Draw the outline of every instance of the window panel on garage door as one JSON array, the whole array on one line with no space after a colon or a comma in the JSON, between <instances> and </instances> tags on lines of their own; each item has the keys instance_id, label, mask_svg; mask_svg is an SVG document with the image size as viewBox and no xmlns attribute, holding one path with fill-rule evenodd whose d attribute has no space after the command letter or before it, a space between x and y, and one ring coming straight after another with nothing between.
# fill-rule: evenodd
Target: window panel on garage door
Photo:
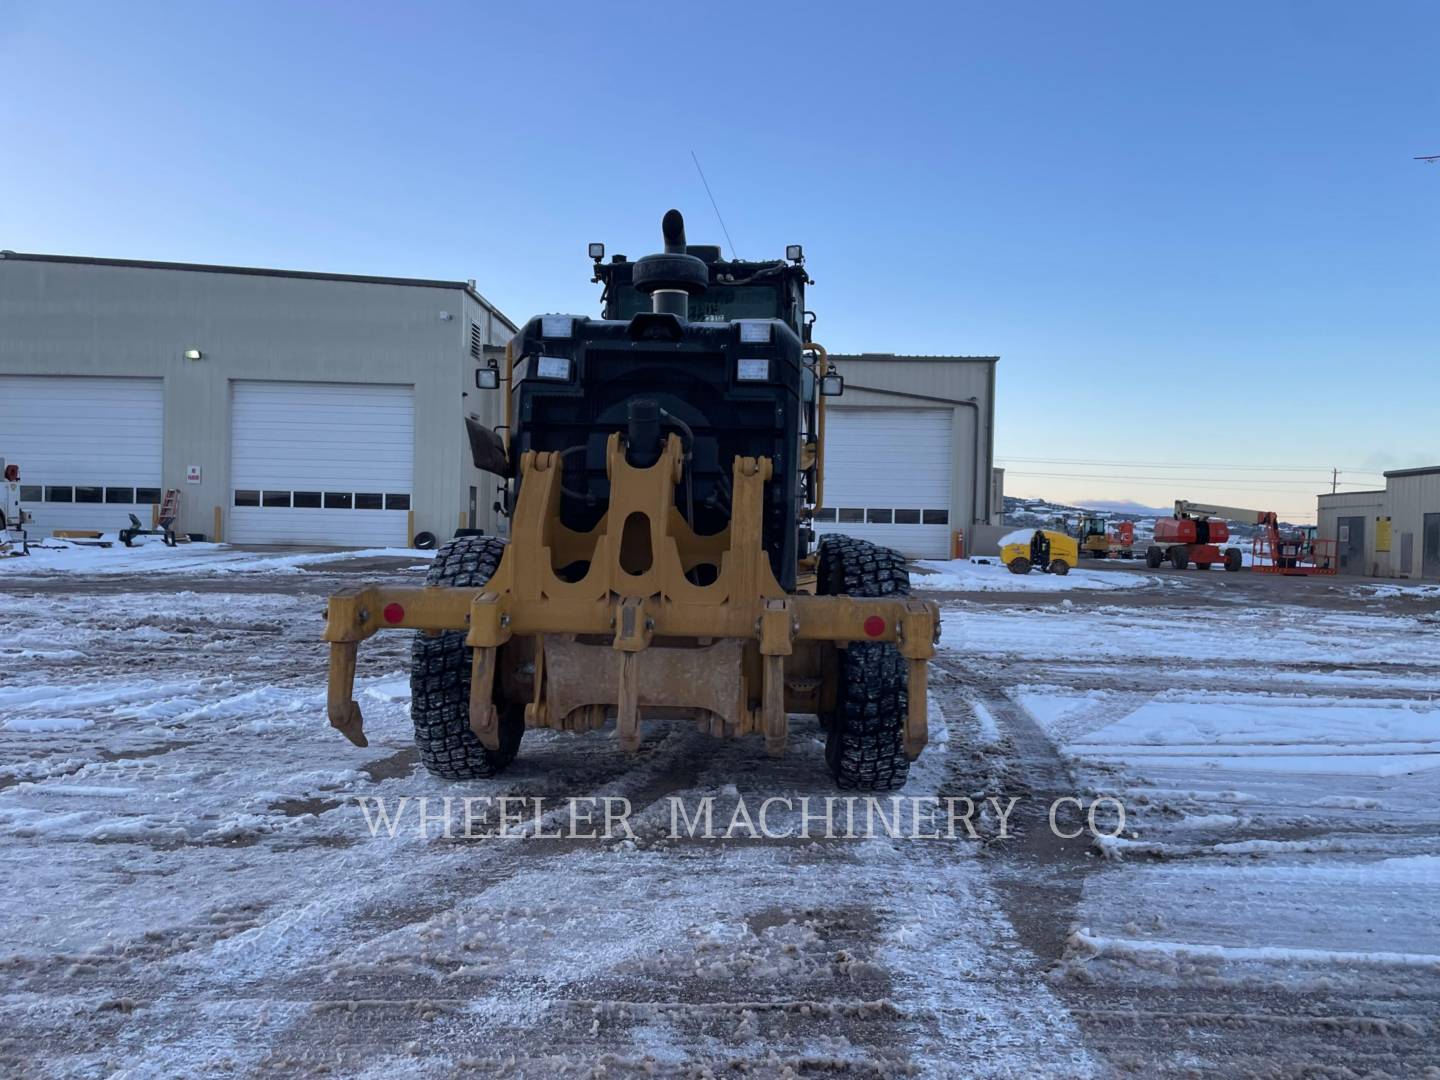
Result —
<instances>
[{"instance_id":1,"label":"window panel on garage door","mask_svg":"<svg viewBox=\"0 0 1440 1080\"><path fill-rule=\"evenodd\" d=\"M154 378L38 376L0 375L0 455L20 467L25 507L34 519L29 531L37 538L58 529L95 529L113 531L126 526L131 512L149 526L152 504L159 501L162 471L164 403L163 380Z\"/></svg>"},{"instance_id":2,"label":"window panel on garage door","mask_svg":"<svg viewBox=\"0 0 1440 1080\"><path fill-rule=\"evenodd\" d=\"M408 507L413 484L414 396L411 386L236 381L233 385L230 539L240 543L316 543L363 546L403 544L407 539Z\"/></svg>"},{"instance_id":3,"label":"window panel on garage door","mask_svg":"<svg viewBox=\"0 0 1440 1080\"><path fill-rule=\"evenodd\" d=\"M834 406L827 409L824 484L825 512L817 521L817 532L840 532L892 547L907 555L942 558L949 556L952 530L949 502L953 464L952 449L952 409L867 408Z\"/></svg>"}]
</instances>

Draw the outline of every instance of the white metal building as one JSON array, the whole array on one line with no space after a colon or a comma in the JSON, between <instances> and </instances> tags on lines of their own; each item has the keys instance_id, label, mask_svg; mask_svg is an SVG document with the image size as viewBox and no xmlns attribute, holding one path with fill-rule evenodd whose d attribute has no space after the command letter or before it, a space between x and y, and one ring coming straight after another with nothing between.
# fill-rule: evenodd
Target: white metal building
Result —
<instances>
[{"instance_id":1,"label":"white metal building","mask_svg":"<svg viewBox=\"0 0 1440 1080\"><path fill-rule=\"evenodd\" d=\"M1318 535L1337 540L1341 572L1384 577L1440 580L1440 466L1386 471L1386 488L1379 490L1319 495L1318 500Z\"/></svg>"},{"instance_id":2,"label":"white metal building","mask_svg":"<svg viewBox=\"0 0 1440 1080\"><path fill-rule=\"evenodd\" d=\"M1002 507L995 499L992 484L995 357L939 356L902 356L874 353L830 357L845 380L845 394L827 404L823 505L817 516L817 532L840 532L873 540L914 557L946 558L981 525L998 523Z\"/></svg>"},{"instance_id":3,"label":"white metal building","mask_svg":"<svg viewBox=\"0 0 1440 1080\"><path fill-rule=\"evenodd\" d=\"M147 527L165 488L181 490L181 530L248 544L404 545L419 531L447 539L459 526L495 531L494 478L471 467L463 423L466 412L496 424L501 397L474 390L474 371L484 360L484 347L508 341L515 326L475 291L474 283L293 272L229 267L5 253L0 253L0 456L21 467L22 501L34 518L33 534L48 535L53 529L118 529L133 512Z\"/></svg>"}]
</instances>

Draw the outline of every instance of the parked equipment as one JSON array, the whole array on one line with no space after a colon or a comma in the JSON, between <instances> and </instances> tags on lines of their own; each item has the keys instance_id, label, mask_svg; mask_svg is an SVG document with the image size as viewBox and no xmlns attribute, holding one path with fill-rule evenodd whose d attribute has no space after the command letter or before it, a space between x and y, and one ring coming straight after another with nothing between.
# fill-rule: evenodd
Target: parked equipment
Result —
<instances>
[{"instance_id":1,"label":"parked equipment","mask_svg":"<svg viewBox=\"0 0 1440 1080\"><path fill-rule=\"evenodd\" d=\"M1062 576L1078 563L1079 547L1074 537L1061 532L1037 529L1032 531L1028 539L1014 532L1001 539L1011 541L1001 545L1001 560L1013 574L1022 575L1029 573L1032 568Z\"/></svg>"},{"instance_id":2,"label":"parked equipment","mask_svg":"<svg viewBox=\"0 0 1440 1080\"><path fill-rule=\"evenodd\" d=\"M1104 516L1096 514L1082 514L1075 525L1075 537L1084 553L1093 558L1133 558L1134 532L1134 522L1119 522L1112 529Z\"/></svg>"},{"instance_id":3,"label":"parked equipment","mask_svg":"<svg viewBox=\"0 0 1440 1080\"><path fill-rule=\"evenodd\" d=\"M188 535L177 534L175 526L179 516L180 493L178 489L167 489L164 495L155 528L144 528L136 515L132 513L128 515L131 523L130 527L121 529L118 534L119 538L126 547L132 547L135 538L144 535L160 535L166 546L174 547L180 541L188 542Z\"/></svg>"},{"instance_id":4,"label":"parked equipment","mask_svg":"<svg viewBox=\"0 0 1440 1080\"><path fill-rule=\"evenodd\" d=\"M1207 570L1216 563L1223 563L1226 571L1239 571L1244 563L1239 547L1219 547L1230 539L1227 520L1258 522L1269 512L1176 500L1173 518L1158 518L1155 523L1153 542L1146 550L1147 565L1153 569L1167 562L1176 569L1186 569L1192 562L1198 569Z\"/></svg>"},{"instance_id":5,"label":"parked equipment","mask_svg":"<svg viewBox=\"0 0 1440 1080\"><path fill-rule=\"evenodd\" d=\"M1243 565L1242 551L1233 545L1222 550L1217 546L1229 540L1228 520L1258 526L1259 531L1252 541L1252 571L1292 575L1334 574L1338 562L1333 541L1316 539L1312 529L1282 532L1276 512L1176 500L1174 518L1156 520L1153 543L1147 550L1147 564L1153 569L1168 561L1176 569L1184 569L1192 562L1201 570L1223 560L1226 571L1238 571Z\"/></svg>"},{"instance_id":6,"label":"parked equipment","mask_svg":"<svg viewBox=\"0 0 1440 1080\"><path fill-rule=\"evenodd\" d=\"M897 553L858 539L826 534L817 545L810 523L822 497L824 398L843 392L843 381L812 336L803 290L809 280L798 245L772 262L726 261L717 246L687 246L681 214L664 215L664 252L632 262L591 245L596 281L604 284L602 319L550 314L528 321L497 360L475 371L477 389L505 388L505 436L467 419L474 464L504 480L499 508L511 518L510 539L460 536L440 548L424 588L366 587L331 597L324 638L330 643L329 722L359 746L367 744L353 690L359 642L382 629L418 629L412 652L412 715L420 757L432 773L454 779L492 776L514 759L526 727L589 732L614 720L620 747L635 752L647 717L690 718L715 736L762 735L771 755L784 752L790 712L817 713L826 730L826 766L842 788L899 788L927 739L926 678L939 628L937 605L910 598L905 562Z\"/></svg>"},{"instance_id":7,"label":"parked equipment","mask_svg":"<svg viewBox=\"0 0 1440 1080\"><path fill-rule=\"evenodd\" d=\"M1260 573L1274 573L1288 576L1333 575L1338 572L1338 546L1335 540L1318 538L1316 526L1300 526L1283 533L1276 522L1255 537L1252 543L1252 571Z\"/></svg>"},{"instance_id":8,"label":"parked equipment","mask_svg":"<svg viewBox=\"0 0 1440 1080\"><path fill-rule=\"evenodd\" d=\"M8 464L0 457L0 506L0 556L23 556L29 554L28 532L25 527L32 519L30 514L24 510L20 500L20 476L18 464Z\"/></svg>"}]
</instances>

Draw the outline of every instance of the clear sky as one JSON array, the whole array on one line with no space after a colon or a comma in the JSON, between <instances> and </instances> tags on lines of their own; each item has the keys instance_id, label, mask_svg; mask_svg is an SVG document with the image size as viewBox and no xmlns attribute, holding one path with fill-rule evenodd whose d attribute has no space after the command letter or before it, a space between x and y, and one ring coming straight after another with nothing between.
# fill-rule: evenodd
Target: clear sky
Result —
<instances>
[{"instance_id":1,"label":"clear sky","mask_svg":"<svg viewBox=\"0 0 1440 1080\"><path fill-rule=\"evenodd\" d=\"M1379 469L1440 462L1436 401L1440 391L1440 168L1411 160L1440 150L1440 5L1432 3L954 3L500 4L0 3L0 247L35 251L467 279L518 321L540 310L596 311L584 245L594 239L635 257L656 246L659 215L672 204L687 212L692 242L722 238L689 154L698 153L740 256L757 258L805 244L820 339L833 350L1000 355L996 444L1009 492L1068 500L1209 498L1307 516L1338 465L1342 489L1379 485Z\"/></svg>"}]
</instances>

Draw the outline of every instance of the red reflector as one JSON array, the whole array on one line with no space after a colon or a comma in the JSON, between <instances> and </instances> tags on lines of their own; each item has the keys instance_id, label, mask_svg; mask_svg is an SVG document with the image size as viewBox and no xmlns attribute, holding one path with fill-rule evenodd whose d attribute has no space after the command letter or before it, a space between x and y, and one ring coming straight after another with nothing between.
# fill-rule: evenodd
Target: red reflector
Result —
<instances>
[{"instance_id":1,"label":"red reflector","mask_svg":"<svg viewBox=\"0 0 1440 1080\"><path fill-rule=\"evenodd\" d=\"M872 615L866 619L863 625L864 632L870 637L879 637L885 632L886 626L885 620L879 616Z\"/></svg>"},{"instance_id":2,"label":"red reflector","mask_svg":"<svg viewBox=\"0 0 1440 1080\"><path fill-rule=\"evenodd\" d=\"M405 614L405 609L398 603L390 603L383 610L382 614L386 622L394 624L403 621Z\"/></svg>"}]
</instances>

